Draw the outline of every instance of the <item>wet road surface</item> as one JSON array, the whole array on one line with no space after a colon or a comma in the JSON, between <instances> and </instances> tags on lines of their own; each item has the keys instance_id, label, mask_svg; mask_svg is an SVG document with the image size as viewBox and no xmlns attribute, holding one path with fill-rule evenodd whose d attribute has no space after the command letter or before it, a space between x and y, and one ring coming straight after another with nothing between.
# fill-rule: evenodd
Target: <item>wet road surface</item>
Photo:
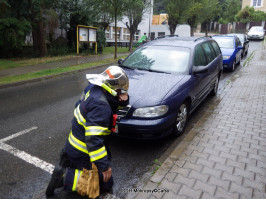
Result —
<instances>
[{"instance_id":1,"label":"wet road surface","mask_svg":"<svg viewBox=\"0 0 266 200\"><path fill-rule=\"evenodd\" d=\"M58 78L0 90L0 99L1 103L0 114L0 126L1 130L0 141L0 188L1 186L0 198L46 198L44 193L50 178L49 166L54 165L58 160L59 153L64 144L69 133L71 120L73 116L73 110L75 104L87 82L80 77L85 77L84 72ZM179 144L179 139L170 136L159 141L135 141L116 138L113 139L110 146L113 156L112 165L115 184L113 188L112 194L103 195L102 198L125 198L127 194L123 193L124 189L136 188L145 182L145 178L150 178L155 169L155 163L162 163L167 156L175 146ZM247 55L241 62L233 73L225 71L222 76L219 87L218 94L218 99L232 78L237 77L237 72L242 68ZM185 134L190 130L200 117L206 106L213 103L213 97L208 97L191 116ZM79 196L58 189L52 198L79 198ZM250 41L249 55L261 42L254 41ZM90 73L99 73L103 71L103 68L96 70ZM12 138L4 139L12 135ZM33 128L27 132L28 128Z\"/></svg>"}]
</instances>

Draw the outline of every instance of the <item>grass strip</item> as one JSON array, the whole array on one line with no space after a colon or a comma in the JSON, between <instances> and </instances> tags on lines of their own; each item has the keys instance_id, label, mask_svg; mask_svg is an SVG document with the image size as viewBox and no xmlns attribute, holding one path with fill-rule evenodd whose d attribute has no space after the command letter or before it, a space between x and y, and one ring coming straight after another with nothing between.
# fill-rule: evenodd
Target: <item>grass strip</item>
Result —
<instances>
[{"instance_id":1,"label":"grass strip","mask_svg":"<svg viewBox=\"0 0 266 200\"><path fill-rule=\"evenodd\" d=\"M20 75L11 76L0 78L0 85L2 85L10 83L18 82L42 77L54 75L66 72L69 72L83 69L101 65L113 63L118 61L117 60L121 58L123 59L127 56L122 56L114 60L113 58L107 59L104 60L91 63L88 63L77 65L67 67L63 67L51 69L43 70L35 72L28 73Z\"/></svg>"},{"instance_id":2,"label":"grass strip","mask_svg":"<svg viewBox=\"0 0 266 200\"><path fill-rule=\"evenodd\" d=\"M21 59L0 59L0 70L3 69L13 68L29 66L46 63L50 63L57 62L72 58L76 58L78 56L75 54L68 54L70 55L58 56L50 56L39 58ZM114 54L115 48L113 47L105 47L102 53L102 55L105 55ZM130 52L127 50L129 49L124 47L122 48L118 47L117 49L117 53L125 53ZM80 56L89 56L87 55L89 54L82 54L81 52ZM95 56L93 55L89 55L90 56Z\"/></svg>"}]
</instances>

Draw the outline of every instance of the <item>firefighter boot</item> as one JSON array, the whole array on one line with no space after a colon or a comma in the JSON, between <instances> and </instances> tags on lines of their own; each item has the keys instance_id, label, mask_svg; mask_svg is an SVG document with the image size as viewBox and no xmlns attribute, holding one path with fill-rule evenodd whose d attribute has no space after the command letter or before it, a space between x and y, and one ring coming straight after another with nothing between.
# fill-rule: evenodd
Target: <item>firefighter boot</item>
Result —
<instances>
[{"instance_id":1,"label":"firefighter boot","mask_svg":"<svg viewBox=\"0 0 266 200\"><path fill-rule=\"evenodd\" d=\"M46 196L48 197L53 195L55 189L63 186L64 179L64 175L66 170L67 169L59 165L57 165L54 170L52 176L52 177L50 181L46 190Z\"/></svg>"}]
</instances>

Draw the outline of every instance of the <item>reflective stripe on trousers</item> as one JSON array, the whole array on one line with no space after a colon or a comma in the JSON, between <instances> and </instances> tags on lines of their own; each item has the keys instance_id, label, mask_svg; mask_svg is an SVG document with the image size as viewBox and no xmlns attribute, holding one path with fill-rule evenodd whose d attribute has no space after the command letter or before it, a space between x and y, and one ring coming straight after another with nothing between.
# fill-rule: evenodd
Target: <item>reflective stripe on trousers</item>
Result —
<instances>
[{"instance_id":1,"label":"reflective stripe on trousers","mask_svg":"<svg viewBox=\"0 0 266 200\"><path fill-rule=\"evenodd\" d=\"M76 169L75 168L75 173L74 180L73 184L72 191L77 191L77 184L79 179L83 172L83 171Z\"/></svg>"}]
</instances>

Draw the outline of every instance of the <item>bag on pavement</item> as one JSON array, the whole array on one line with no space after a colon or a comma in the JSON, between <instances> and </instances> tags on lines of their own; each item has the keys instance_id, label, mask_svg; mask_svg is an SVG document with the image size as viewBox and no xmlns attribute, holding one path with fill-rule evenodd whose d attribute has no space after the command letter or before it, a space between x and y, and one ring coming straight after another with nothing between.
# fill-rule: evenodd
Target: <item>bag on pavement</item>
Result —
<instances>
[{"instance_id":1,"label":"bag on pavement","mask_svg":"<svg viewBox=\"0 0 266 200\"><path fill-rule=\"evenodd\" d=\"M92 165L92 170L83 169L83 172L78 181L77 186L77 193L81 195L82 196L87 196L90 198L97 198L100 194L99 180L99 176L97 167L93 162Z\"/></svg>"}]
</instances>

